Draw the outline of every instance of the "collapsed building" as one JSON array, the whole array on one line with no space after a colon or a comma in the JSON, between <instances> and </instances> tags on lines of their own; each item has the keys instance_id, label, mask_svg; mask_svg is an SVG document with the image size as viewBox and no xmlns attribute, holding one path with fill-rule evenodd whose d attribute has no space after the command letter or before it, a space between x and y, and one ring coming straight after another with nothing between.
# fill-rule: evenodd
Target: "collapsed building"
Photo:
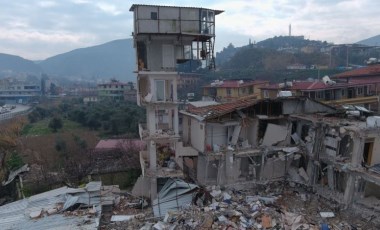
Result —
<instances>
[{"instance_id":1,"label":"collapsed building","mask_svg":"<svg viewBox=\"0 0 380 230\"><path fill-rule=\"evenodd\" d=\"M183 118L183 132L182 141L184 146L194 149L195 155L182 157L184 171L197 183L205 185L235 185L241 183L265 183L277 180L287 180L292 183L297 183L312 187L315 192L346 206L354 205L371 207L380 203L380 174L377 166L380 162L380 139L378 122L380 117L368 117L366 121L348 118L344 113L340 113L332 107L306 97L284 97L284 98L253 100L241 100L231 103L199 107L190 107L185 111L181 111Z\"/></svg>"}]
</instances>

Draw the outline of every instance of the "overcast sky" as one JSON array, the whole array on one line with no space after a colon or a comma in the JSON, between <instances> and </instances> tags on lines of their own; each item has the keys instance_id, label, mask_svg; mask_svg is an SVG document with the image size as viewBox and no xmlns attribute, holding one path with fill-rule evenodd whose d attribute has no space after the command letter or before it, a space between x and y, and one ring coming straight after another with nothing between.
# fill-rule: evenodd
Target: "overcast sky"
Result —
<instances>
[{"instance_id":1,"label":"overcast sky","mask_svg":"<svg viewBox=\"0 0 380 230\"><path fill-rule=\"evenodd\" d=\"M147 1L105 0L101 1L91 0L0 0L0 53L5 53L17 55L33 60L41 60L71 50L100 44L117 39L131 38L132 26L132 13L128 10L133 3L138 4L172 5L211 8L226 11L216 17L216 52L231 43L237 46L247 45L250 39L257 42L274 36L287 35L289 24L292 24L292 35L303 35L308 39L328 41L336 44L345 43L351 43L380 34L380 1L372 0L349 0L345 1L331 0L220 0L185 0Z\"/></svg>"}]
</instances>

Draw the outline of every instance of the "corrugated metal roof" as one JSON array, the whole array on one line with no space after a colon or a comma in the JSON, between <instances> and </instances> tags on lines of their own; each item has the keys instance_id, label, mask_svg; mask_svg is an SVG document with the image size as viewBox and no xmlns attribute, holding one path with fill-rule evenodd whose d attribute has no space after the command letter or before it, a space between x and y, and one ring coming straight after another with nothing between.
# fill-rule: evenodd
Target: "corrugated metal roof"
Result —
<instances>
[{"instance_id":1,"label":"corrugated metal roof","mask_svg":"<svg viewBox=\"0 0 380 230\"><path fill-rule=\"evenodd\" d=\"M148 7L160 7L177 8L181 8L198 9L202 9L211 10L215 12L215 15L217 15L224 12L223 10L216 10L205 8L197 7L181 6L176 6L160 5L154 5L138 4L134 4L131 6L129 11L134 11L135 7L141 6Z\"/></svg>"},{"instance_id":2,"label":"corrugated metal roof","mask_svg":"<svg viewBox=\"0 0 380 230\"><path fill-rule=\"evenodd\" d=\"M157 197L153 202L153 212L156 217L161 217L166 215L169 210L177 210L186 205L191 204L192 200L192 194L198 187L197 185L189 183L179 179L169 179L165 184L157 196Z\"/></svg>"},{"instance_id":3,"label":"corrugated metal roof","mask_svg":"<svg viewBox=\"0 0 380 230\"><path fill-rule=\"evenodd\" d=\"M96 229L99 224L101 211L100 196L101 182L91 182L84 188L75 189L73 188L63 187L56 189L5 205L0 207L0 229L71 229ZM57 204L66 202L69 195L71 197L78 203L90 204L90 206L95 205L99 215L93 217L83 216L66 216L62 213L59 213L48 215L45 212L50 209L57 207ZM44 213L42 217L35 219L30 219L30 214L35 211L40 211L41 209Z\"/></svg>"}]
</instances>

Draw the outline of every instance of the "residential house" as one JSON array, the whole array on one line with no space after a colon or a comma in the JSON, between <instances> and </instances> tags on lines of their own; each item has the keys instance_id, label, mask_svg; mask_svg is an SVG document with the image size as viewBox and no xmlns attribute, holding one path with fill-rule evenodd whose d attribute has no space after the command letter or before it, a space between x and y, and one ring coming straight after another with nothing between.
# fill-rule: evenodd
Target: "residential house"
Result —
<instances>
[{"instance_id":1,"label":"residential house","mask_svg":"<svg viewBox=\"0 0 380 230\"><path fill-rule=\"evenodd\" d=\"M306 97L285 97L284 98L253 100L239 100L235 102L198 108L190 108L186 111L181 111L184 116L182 141L184 146L194 149L197 154L183 157L183 162L184 171L199 184L210 185L239 186L245 184L265 183L270 181L283 180L310 187L320 195L346 206L362 206L369 209L380 202L380 196L377 192L380 188L380 171L377 167L380 163L380 139L378 122L380 117L368 117L366 121L342 118L334 108Z\"/></svg>"},{"instance_id":2,"label":"residential house","mask_svg":"<svg viewBox=\"0 0 380 230\"><path fill-rule=\"evenodd\" d=\"M256 80L252 81L246 80L217 80L208 85L203 87L203 100L214 100L222 102L226 102L235 100L241 98L246 97L261 98L261 89L259 88L269 85L269 81L264 81Z\"/></svg>"},{"instance_id":3,"label":"residential house","mask_svg":"<svg viewBox=\"0 0 380 230\"><path fill-rule=\"evenodd\" d=\"M367 93L368 95L372 95L374 97L378 97L380 93L380 64L373 64L375 65L370 65L356 69L355 69L338 74L332 76L331 78L336 81L340 81L345 82L349 84L356 83L367 83L368 85L368 89Z\"/></svg>"},{"instance_id":4,"label":"residential house","mask_svg":"<svg viewBox=\"0 0 380 230\"><path fill-rule=\"evenodd\" d=\"M295 81L277 84L272 84L261 88L262 98L275 98L279 96L281 91L287 91L291 92L293 96L305 96L322 102L326 104L337 105L362 105L369 109L374 109L373 104L377 105L378 101L378 96L373 94L371 90L371 83L366 80L358 80L346 82L338 81L333 81L327 77L324 77L322 81L317 80L313 81Z\"/></svg>"}]
</instances>

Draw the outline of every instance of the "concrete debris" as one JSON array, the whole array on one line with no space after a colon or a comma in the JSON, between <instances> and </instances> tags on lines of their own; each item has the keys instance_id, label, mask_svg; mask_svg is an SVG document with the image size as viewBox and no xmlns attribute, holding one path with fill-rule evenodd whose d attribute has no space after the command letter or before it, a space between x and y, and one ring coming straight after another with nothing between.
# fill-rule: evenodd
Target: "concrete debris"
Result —
<instances>
[{"instance_id":1,"label":"concrete debris","mask_svg":"<svg viewBox=\"0 0 380 230\"><path fill-rule=\"evenodd\" d=\"M207 203L200 202L191 204L185 208L168 211L163 218L155 218L150 208L144 210L130 209L128 214L126 214L126 220L102 226L101 229L112 229L116 230L123 229L158 230L177 229L198 229L202 230L211 229L274 229L297 230L306 229L319 230L323 226L329 227L327 229L359 229L369 222L364 218L352 218L342 209L330 206L331 202L315 195L309 194L306 186L297 185L293 188L284 182L274 182L252 189L220 188L216 186L204 188L211 195L211 202ZM124 196L120 203L128 210L127 204L132 201ZM144 212L140 218L135 218L136 214ZM364 229L375 229L368 226ZM330 211L320 211L323 210L334 210L334 212ZM121 214L114 211L116 216Z\"/></svg>"},{"instance_id":2,"label":"concrete debris","mask_svg":"<svg viewBox=\"0 0 380 230\"><path fill-rule=\"evenodd\" d=\"M36 210L38 211L34 211L29 214L29 215L31 219L35 219L41 217L42 211L43 210Z\"/></svg>"},{"instance_id":3,"label":"concrete debris","mask_svg":"<svg viewBox=\"0 0 380 230\"><path fill-rule=\"evenodd\" d=\"M321 217L326 218L330 218L335 217L335 214L332 212L320 212Z\"/></svg>"}]
</instances>

